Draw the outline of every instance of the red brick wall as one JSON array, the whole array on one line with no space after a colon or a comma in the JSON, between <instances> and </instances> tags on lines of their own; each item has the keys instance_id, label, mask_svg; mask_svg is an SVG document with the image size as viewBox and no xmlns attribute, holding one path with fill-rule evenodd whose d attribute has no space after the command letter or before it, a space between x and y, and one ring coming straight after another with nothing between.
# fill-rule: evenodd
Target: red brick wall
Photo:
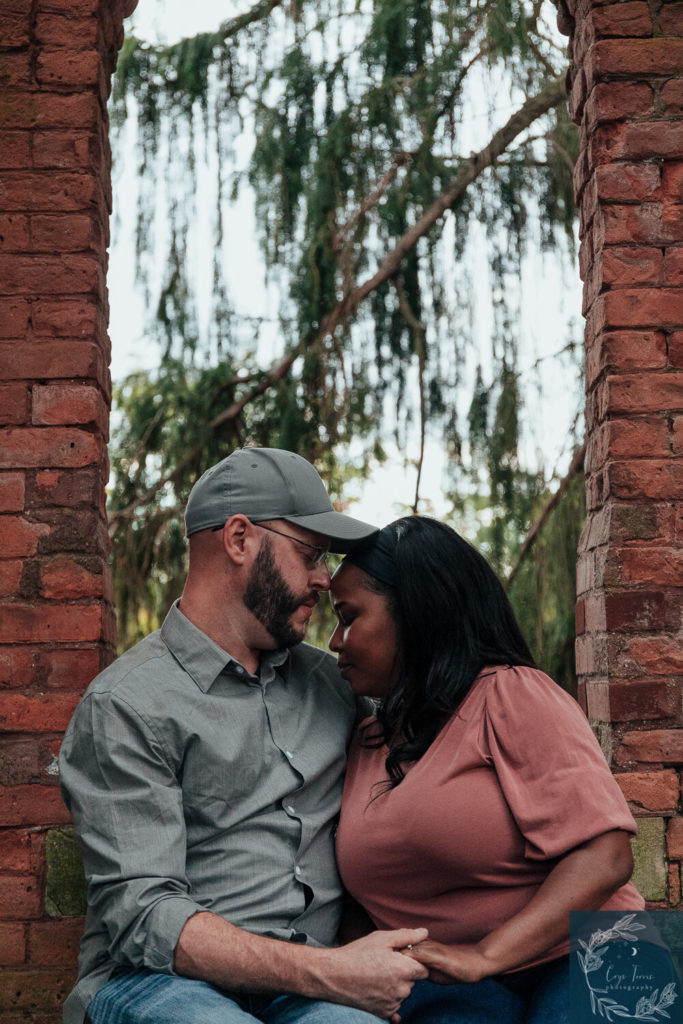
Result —
<instances>
[{"instance_id":1,"label":"red brick wall","mask_svg":"<svg viewBox=\"0 0 683 1024\"><path fill-rule=\"evenodd\" d=\"M110 392L105 276L111 194L106 104L111 74L122 38L122 17L133 9L136 0L2 0L0 7L0 1017L5 1024L31 1019L36 1024L60 1020L59 1006L72 980L81 920L46 912L46 834L69 820L59 794L54 764L60 737L83 688L113 653L115 634L111 605L104 489L108 477L107 445Z\"/></svg>"},{"instance_id":2,"label":"red brick wall","mask_svg":"<svg viewBox=\"0 0 683 1024\"><path fill-rule=\"evenodd\" d=\"M586 320L587 458L588 520L580 544L577 591L577 659L582 699L641 826L636 848L638 881L651 903L674 906L680 904L683 825L681 810L683 645L682 641L683 517L683 3L569 0L560 6L560 26L571 35L571 112L581 129L581 150L575 173L576 198L580 208L580 260Z\"/></svg>"}]
</instances>

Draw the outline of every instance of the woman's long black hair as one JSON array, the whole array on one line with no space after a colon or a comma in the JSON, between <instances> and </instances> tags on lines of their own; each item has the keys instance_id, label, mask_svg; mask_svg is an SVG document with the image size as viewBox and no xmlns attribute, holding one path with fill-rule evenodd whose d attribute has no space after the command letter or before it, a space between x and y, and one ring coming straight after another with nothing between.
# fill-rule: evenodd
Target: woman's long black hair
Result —
<instances>
[{"instance_id":1,"label":"woman's long black hair","mask_svg":"<svg viewBox=\"0 0 683 1024\"><path fill-rule=\"evenodd\" d=\"M482 670L488 666L536 666L520 630L509 601L498 578L483 557L453 529L433 519L413 515L396 521L385 530L396 537L394 551L395 586L380 582L365 571L369 588L385 596L396 625L398 678L376 712L380 733L372 726L365 740L388 744L390 752L385 764L393 787L404 777L403 763L413 763L423 755L447 719L456 711Z\"/></svg>"}]
</instances>

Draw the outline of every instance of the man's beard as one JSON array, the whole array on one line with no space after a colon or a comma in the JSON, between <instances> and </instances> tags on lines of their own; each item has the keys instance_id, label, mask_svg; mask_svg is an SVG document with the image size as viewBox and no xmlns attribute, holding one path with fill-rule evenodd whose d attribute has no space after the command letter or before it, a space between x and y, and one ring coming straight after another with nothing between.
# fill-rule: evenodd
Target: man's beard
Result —
<instances>
[{"instance_id":1,"label":"man's beard","mask_svg":"<svg viewBox=\"0 0 683 1024\"><path fill-rule=\"evenodd\" d=\"M290 648L303 640L303 630L299 631L289 622L290 617L302 604L314 595L309 591L296 595L290 589L275 562L270 539L265 537L251 569L243 599L243 603L261 623L276 643L278 649Z\"/></svg>"}]
</instances>

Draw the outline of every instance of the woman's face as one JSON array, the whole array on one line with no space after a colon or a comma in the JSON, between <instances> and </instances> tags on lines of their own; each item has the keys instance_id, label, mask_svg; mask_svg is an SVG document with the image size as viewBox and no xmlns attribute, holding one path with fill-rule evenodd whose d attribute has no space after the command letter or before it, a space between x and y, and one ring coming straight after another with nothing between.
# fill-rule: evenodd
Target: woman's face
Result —
<instances>
[{"instance_id":1,"label":"woman's face","mask_svg":"<svg viewBox=\"0 0 683 1024\"><path fill-rule=\"evenodd\" d=\"M395 681L397 653L395 625L385 597L369 590L363 585L364 575L359 568L349 563L343 563L333 576L331 583L331 603L337 617L337 625L329 641L330 650L338 654L338 663L341 675L347 680L355 694L377 698L383 698Z\"/></svg>"}]
</instances>

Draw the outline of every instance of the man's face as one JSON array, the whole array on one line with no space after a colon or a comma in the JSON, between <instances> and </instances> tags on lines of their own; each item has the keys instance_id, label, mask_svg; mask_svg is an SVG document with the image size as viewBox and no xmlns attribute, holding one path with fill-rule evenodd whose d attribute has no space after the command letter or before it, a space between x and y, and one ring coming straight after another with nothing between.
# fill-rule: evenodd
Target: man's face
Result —
<instances>
[{"instance_id":1,"label":"man's face","mask_svg":"<svg viewBox=\"0 0 683 1024\"><path fill-rule=\"evenodd\" d=\"M265 629L274 642L275 649L287 648L302 642L313 609L319 600L319 591L329 589L330 579L326 565L311 566L308 547L295 543L297 539L313 545L324 543L324 538L281 521L266 524L288 535L284 536L264 531L261 546L252 565L243 597L243 602ZM251 524L258 529L259 524Z\"/></svg>"}]
</instances>

